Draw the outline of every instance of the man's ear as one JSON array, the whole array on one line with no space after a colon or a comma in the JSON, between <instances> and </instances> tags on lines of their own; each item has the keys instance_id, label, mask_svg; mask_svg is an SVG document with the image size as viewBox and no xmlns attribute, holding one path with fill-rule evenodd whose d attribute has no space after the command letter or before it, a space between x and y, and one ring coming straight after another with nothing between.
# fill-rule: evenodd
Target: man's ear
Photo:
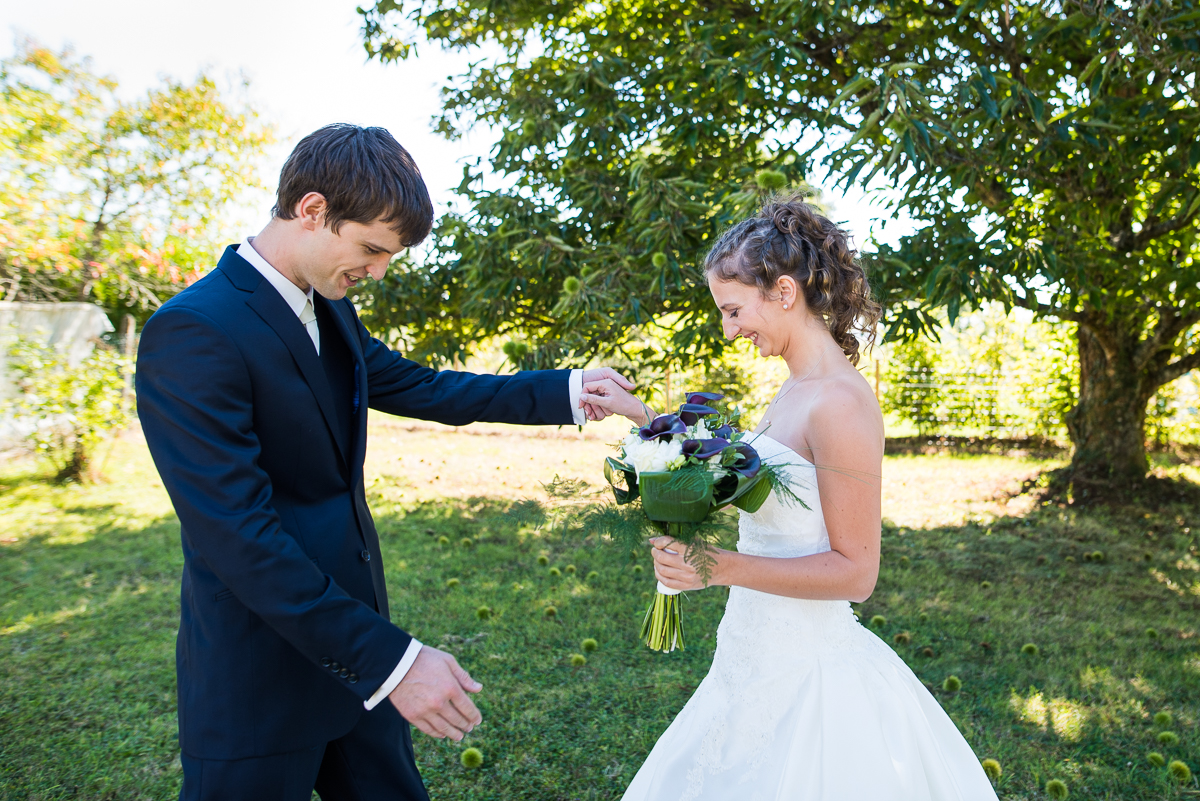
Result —
<instances>
[{"instance_id":1,"label":"man's ear","mask_svg":"<svg viewBox=\"0 0 1200 801\"><path fill-rule=\"evenodd\" d=\"M308 231L314 231L324 226L324 215L327 208L326 198L319 192L309 192L303 196L297 204L295 212L302 226Z\"/></svg>"}]
</instances>

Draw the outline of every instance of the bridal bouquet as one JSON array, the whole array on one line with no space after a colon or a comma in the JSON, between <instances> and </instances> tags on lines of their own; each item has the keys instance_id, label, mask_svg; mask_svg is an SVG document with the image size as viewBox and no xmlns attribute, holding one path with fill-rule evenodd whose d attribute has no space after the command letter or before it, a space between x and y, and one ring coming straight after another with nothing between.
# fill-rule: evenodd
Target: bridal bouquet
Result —
<instances>
[{"instance_id":1,"label":"bridal bouquet","mask_svg":"<svg viewBox=\"0 0 1200 801\"><path fill-rule=\"evenodd\" d=\"M686 559L707 582L713 562L713 529L705 524L716 511L731 505L751 513L758 510L774 488L789 500L795 498L776 466L764 464L751 444L753 437L735 428L740 413L736 409L724 411L713 406L725 396L706 392L689 393L677 413L657 416L646 426L633 429L620 446L619 456L606 458L604 472L618 505L637 504L651 525L685 547ZM641 637L651 649L665 652L684 647L679 592L660 584L643 622Z\"/></svg>"}]
</instances>

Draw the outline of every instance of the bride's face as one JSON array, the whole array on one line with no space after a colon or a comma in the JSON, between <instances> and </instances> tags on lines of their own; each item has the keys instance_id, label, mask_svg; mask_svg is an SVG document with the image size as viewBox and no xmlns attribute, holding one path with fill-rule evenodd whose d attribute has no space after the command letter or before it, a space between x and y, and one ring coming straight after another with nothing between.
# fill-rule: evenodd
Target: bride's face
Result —
<instances>
[{"instance_id":1,"label":"bride's face","mask_svg":"<svg viewBox=\"0 0 1200 801\"><path fill-rule=\"evenodd\" d=\"M781 355L786 344L786 335L782 324L784 314L781 302L765 298L757 287L747 285L734 280L722 280L713 277L709 282L710 291L722 315L723 332L727 339L734 340L740 337L750 339L763 357Z\"/></svg>"}]
</instances>

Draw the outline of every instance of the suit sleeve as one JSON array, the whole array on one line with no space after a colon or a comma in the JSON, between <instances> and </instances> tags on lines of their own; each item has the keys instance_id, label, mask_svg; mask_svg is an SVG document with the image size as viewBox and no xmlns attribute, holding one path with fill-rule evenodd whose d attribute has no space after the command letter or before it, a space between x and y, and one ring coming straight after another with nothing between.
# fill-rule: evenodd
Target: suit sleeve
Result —
<instances>
[{"instance_id":1,"label":"suit sleeve","mask_svg":"<svg viewBox=\"0 0 1200 801\"><path fill-rule=\"evenodd\" d=\"M210 318L189 308L166 308L152 316L141 337L136 376L138 411L149 448L181 523L185 543L238 598L308 659L338 661L361 678L345 687L366 700L388 678L404 654L412 638L362 602L351 597L313 564L295 539L284 530L272 502L271 478L258 466L260 443L254 429L252 383L238 344Z\"/></svg>"},{"instance_id":2,"label":"suit sleeve","mask_svg":"<svg viewBox=\"0 0 1200 801\"><path fill-rule=\"evenodd\" d=\"M464 425L474 422L490 422L529 425L570 425L576 422L570 399L570 370L523 371L512 375L484 375L455 371L436 371L404 358L370 335L355 316L355 324L359 331L367 373L369 407L389 414L438 422L449 425Z\"/></svg>"}]
</instances>

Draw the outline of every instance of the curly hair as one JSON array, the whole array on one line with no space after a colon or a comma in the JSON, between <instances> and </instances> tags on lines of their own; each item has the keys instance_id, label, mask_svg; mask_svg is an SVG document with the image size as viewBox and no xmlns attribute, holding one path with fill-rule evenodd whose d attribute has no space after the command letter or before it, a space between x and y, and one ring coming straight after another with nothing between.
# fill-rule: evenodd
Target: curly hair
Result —
<instances>
[{"instance_id":1,"label":"curly hair","mask_svg":"<svg viewBox=\"0 0 1200 801\"><path fill-rule=\"evenodd\" d=\"M861 344L853 331L862 331L868 344L875 342L875 326L881 315L881 307L872 297L865 271L859 263L850 235L797 195L771 198L756 216L736 224L721 235L706 256L704 268L707 277L757 286L764 297L770 297L782 276L788 275L797 282L811 311L823 318L832 336L852 364L858 365Z\"/></svg>"}]
</instances>

